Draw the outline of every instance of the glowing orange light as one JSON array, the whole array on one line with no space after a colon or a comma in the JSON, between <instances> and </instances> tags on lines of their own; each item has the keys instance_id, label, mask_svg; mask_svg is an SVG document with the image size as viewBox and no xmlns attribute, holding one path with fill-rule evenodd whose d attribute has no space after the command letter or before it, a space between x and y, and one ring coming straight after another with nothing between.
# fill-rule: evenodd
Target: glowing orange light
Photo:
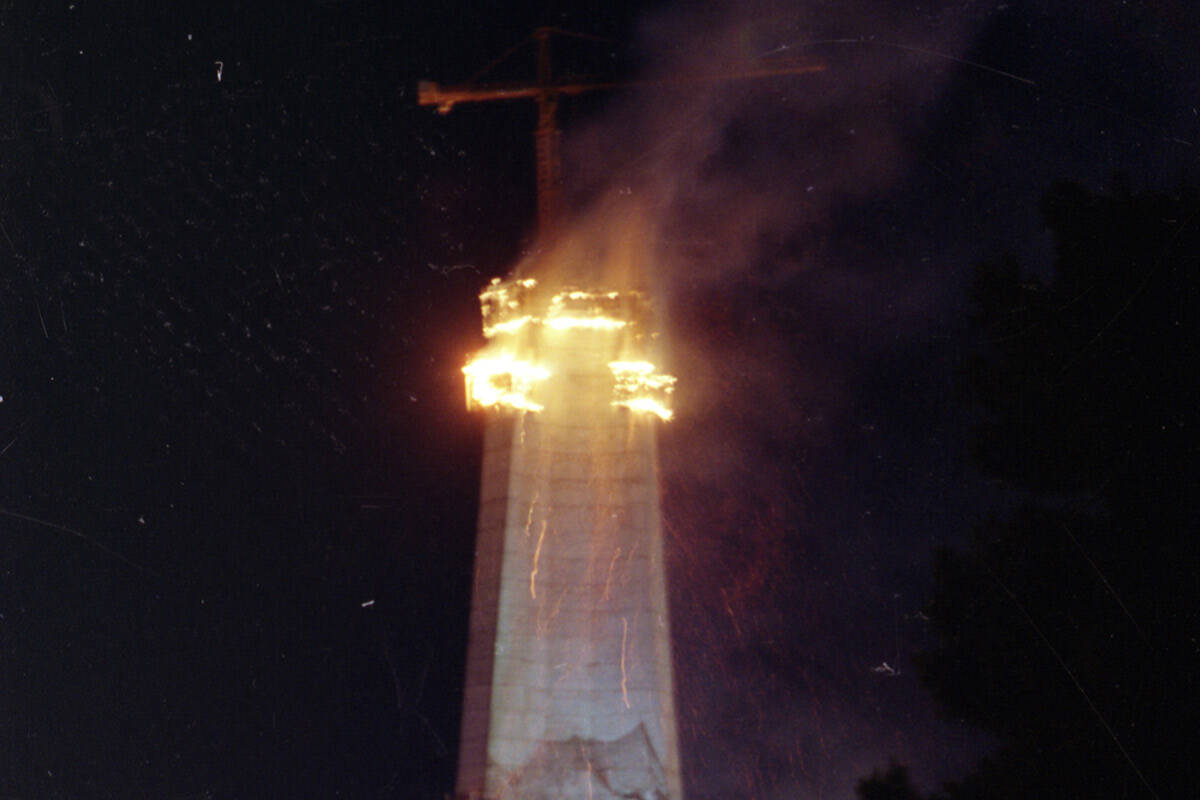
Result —
<instances>
[{"instance_id":1,"label":"glowing orange light","mask_svg":"<svg viewBox=\"0 0 1200 800\"><path fill-rule=\"evenodd\" d=\"M491 338L499 334L510 334L518 331L527 325L537 320L527 315L525 316L517 317L484 327L484 334L486 338Z\"/></svg>"},{"instance_id":2,"label":"glowing orange light","mask_svg":"<svg viewBox=\"0 0 1200 800\"><path fill-rule=\"evenodd\" d=\"M544 407L528 398L534 384L547 378L550 373L544 368L516 358L506 354L495 357L479 357L461 368L466 378L467 403L469 408L507 407L524 411L540 411Z\"/></svg>"},{"instance_id":3,"label":"glowing orange light","mask_svg":"<svg viewBox=\"0 0 1200 800\"><path fill-rule=\"evenodd\" d=\"M614 401L612 405L626 407L633 411L653 414L665 421L672 419L674 415L673 411L662 404L650 398L643 397L626 400Z\"/></svg>"},{"instance_id":4,"label":"glowing orange light","mask_svg":"<svg viewBox=\"0 0 1200 800\"><path fill-rule=\"evenodd\" d=\"M676 380L674 376L656 373L654 364L646 361L615 361L608 364L614 375L614 396L613 405L625 407L638 412L652 413L664 420L672 419L673 413L667 404L670 394L673 393Z\"/></svg>"},{"instance_id":5,"label":"glowing orange light","mask_svg":"<svg viewBox=\"0 0 1200 800\"><path fill-rule=\"evenodd\" d=\"M533 399L534 388L551 375L551 369L536 359L540 337L552 333L558 343L559 337L582 333L613 337L609 339L588 339L592 347L597 343L627 358L608 362L613 378L612 405L670 420L673 415L668 401L677 379L657 372L654 363L627 357L637 355L645 336L641 328L646 316L646 303L638 292L592 291L568 288L549 296L533 278L508 281L493 279L480 295L484 336L493 342L464 368L468 408L506 408L528 412L542 411L546 402Z\"/></svg>"},{"instance_id":6,"label":"glowing orange light","mask_svg":"<svg viewBox=\"0 0 1200 800\"><path fill-rule=\"evenodd\" d=\"M616 330L626 327L629 323L623 320L600 316L592 317L566 316L553 316L544 320L544 324L551 329L558 330L586 329L595 330Z\"/></svg>"}]
</instances>

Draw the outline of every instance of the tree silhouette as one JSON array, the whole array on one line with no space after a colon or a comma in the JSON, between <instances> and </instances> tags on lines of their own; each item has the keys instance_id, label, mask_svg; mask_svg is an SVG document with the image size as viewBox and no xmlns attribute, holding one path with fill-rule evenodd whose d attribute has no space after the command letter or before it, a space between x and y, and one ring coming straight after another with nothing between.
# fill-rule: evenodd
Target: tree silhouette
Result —
<instances>
[{"instance_id":1,"label":"tree silhouette","mask_svg":"<svg viewBox=\"0 0 1200 800\"><path fill-rule=\"evenodd\" d=\"M1042 213L1058 244L1053 280L1029 280L1012 261L982 266L974 291L980 346L963 374L967 397L980 412L973 453L986 472L1022 493L1025 502L1009 516L981 524L969 550L939 552L929 613L941 644L919 659L923 680L949 714L997 734L1000 748L968 778L945 789L948 798L1053 797L1174 797L1200 784L1192 752L1200 725L1195 699L1200 661L1196 499L1198 334L1196 302L1200 268L1200 194L1193 186L1160 193L1134 193L1124 184L1103 195L1067 183L1053 188L1043 200ZM860 798L905 796L892 784L877 775L860 786Z\"/></svg>"},{"instance_id":2,"label":"tree silhouette","mask_svg":"<svg viewBox=\"0 0 1200 800\"><path fill-rule=\"evenodd\" d=\"M862 800L919 800L920 795L913 787L907 770L904 766L892 764L885 772L876 771L869 777L859 782L856 787L856 795Z\"/></svg>"}]
</instances>

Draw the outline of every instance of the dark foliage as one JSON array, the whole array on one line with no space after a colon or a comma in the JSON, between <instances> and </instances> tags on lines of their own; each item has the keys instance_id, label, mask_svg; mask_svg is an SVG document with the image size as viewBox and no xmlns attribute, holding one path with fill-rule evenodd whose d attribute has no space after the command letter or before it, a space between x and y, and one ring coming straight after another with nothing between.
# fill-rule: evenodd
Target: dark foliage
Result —
<instances>
[{"instance_id":1,"label":"dark foliage","mask_svg":"<svg viewBox=\"0 0 1200 800\"><path fill-rule=\"evenodd\" d=\"M867 778L860 781L856 787L856 796L862 800L919 800L919 794L913 787L907 769L899 765L891 765L886 772L877 771Z\"/></svg>"},{"instance_id":2,"label":"dark foliage","mask_svg":"<svg viewBox=\"0 0 1200 800\"><path fill-rule=\"evenodd\" d=\"M1180 797L1200 779L1191 753L1200 721L1196 705L1200 595L1197 578L1196 501L1198 333L1196 307L1200 284L1200 195L1192 186L1165 193L1135 193L1121 186L1106 195L1063 184L1046 195L1042 212L1058 243L1055 278L1048 284L1024 279L1012 263L984 265L974 292L982 343L964 378L970 399L982 411L974 451L986 471L1023 493L1025 504L1008 518L982 524L970 550L939 553L935 595L928 611L942 643L921 659L924 680L950 715L970 721L997 735L1000 749L964 782L947 788L949 797Z\"/></svg>"}]
</instances>

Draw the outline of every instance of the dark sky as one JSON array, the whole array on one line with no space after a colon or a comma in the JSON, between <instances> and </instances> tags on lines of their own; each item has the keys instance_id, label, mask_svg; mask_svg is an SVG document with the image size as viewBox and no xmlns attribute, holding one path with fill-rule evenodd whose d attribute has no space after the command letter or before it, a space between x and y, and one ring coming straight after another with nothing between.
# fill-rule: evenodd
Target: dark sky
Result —
<instances>
[{"instance_id":1,"label":"dark sky","mask_svg":"<svg viewBox=\"0 0 1200 800\"><path fill-rule=\"evenodd\" d=\"M0 4L0 797L436 797L452 785L478 481L481 420L463 409L460 364L481 342L475 293L520 258L533 226L531 107L463 107L444 117L415 104L416 80L465 81L542 23L602 38L557 40L555 53L566 72L631 78L710 72L794 58L825 62L825 74L768 82L590 97L565 107L568 190L575 210L605 193L629 191L655 208L672 370L680 376L679 419L663 429L662 454L685 769L692 798L850 797L855 779L898 758L926 785L964 772L985 745L979 734L940 718L910 669L913 654L929 643L921 616L935 546L958 543L1009 495L973 472L966 450L970 414L955 393L955 368L970 346L966 289L978 261L1011 252L1032 276L1048 275L1052 245L1037 214L1038 197L1056 180L1154 189L1197 174L1200 13L1188 2L1021 3L759 2L696 11L664 4L451 4L428 8L373 1L149 3L80 1ZM486 77L516 79L532 74L528 45Z\"/></svg>"}]
</instances>

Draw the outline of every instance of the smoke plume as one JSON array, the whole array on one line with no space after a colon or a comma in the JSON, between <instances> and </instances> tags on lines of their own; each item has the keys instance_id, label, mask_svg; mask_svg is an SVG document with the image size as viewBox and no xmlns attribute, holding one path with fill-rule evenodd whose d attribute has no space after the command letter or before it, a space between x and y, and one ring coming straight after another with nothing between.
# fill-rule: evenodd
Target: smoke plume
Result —
<instances>
[{"instance_id":1,"label":"smoke plume","mask_svg":"<svg viewBox=\"0 0 1200 800\"><path fill-rule=\"evenodd\" d=\"M605 115L573 131L564 148L575 222L556 246L560 253L586 246L624 254L622 264L640 263L667 322L668 370L679 376L678 420L664 429L662 452L681 721L690 797L851 796L855 780L892 758L912 763L919 778L947 768L943 749L932 742L959 733L934 723L911 674L887 682L873 666L900 658L901 616L910 621L920 599L892 597L876 570L896 552L895 523L856 506L854 473L870 455L847 455L848 430L868 429L854 410L866 373L905 348L905 342L939 313L939 266L912 262L895 232L872 230L871 205L889 197L910 167L913 146L981 14L973 3L828 2L741 2L698 10L665 10L647 19L640 30L646 86L614 100ZM822 71L765 78L720 78L818 64ZM542 264L580 263L578 259L548 258Z\"/></svg>"}]
</instances>

